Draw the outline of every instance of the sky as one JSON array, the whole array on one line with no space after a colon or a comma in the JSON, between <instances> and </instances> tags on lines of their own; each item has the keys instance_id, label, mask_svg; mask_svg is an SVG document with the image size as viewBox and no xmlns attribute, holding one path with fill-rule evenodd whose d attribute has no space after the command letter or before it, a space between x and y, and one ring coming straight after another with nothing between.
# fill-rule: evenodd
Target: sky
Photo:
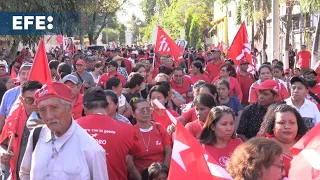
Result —
<instances>
[{"instance_id":1,"label":"sky","mask_svg":"<svg viewBox=\"0 0 320 180\"><path fill-rule=\"evenodd\" d=\"M125 24L128 20L130 20L132 15L134 14L139 18L143 20L144 20L144 16L141 7L138 5L143 1L141 0L128 0L128 2L123 6L123 10L122 11L118 11L117 14L118 21Z\"/></svg>"}]
</instances>

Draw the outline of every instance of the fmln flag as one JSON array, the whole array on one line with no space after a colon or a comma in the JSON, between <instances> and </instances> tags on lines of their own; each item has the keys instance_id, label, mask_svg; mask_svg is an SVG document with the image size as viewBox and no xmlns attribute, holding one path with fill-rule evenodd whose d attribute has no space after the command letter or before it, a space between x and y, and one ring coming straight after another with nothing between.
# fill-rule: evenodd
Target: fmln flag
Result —
<instances>
[{"instance_id":1,"label":"fmln flag","mask_svg":"<svg viewBox=\"0 0 320 180\"><path fill-rule=\"evenodd\" d=\"M224 168L219 165L206 151L201 145L179 121L176 120L173 116L157 99L152 102L160 109L164 109L167 115L176 127L176 134L174 140L169 173L168 180L190 179L195 180L232 180L232 177L228 174Z\"/></svg>"},{"instance_id":2,"label":"fmln flag","mask_svg":"<svg viewBox=\"0 0 320 180\"><path fill-rule=\"evenodd\" d=\"M155 52L161 55L171 55L174 59L176 62L180 62L184 61L184 60L181 54L181 50L179 46L170 38L160 26L158 26L157 37L156 36Z\"/></svg>"},{"instance_id":3,"label":"fmln flag","mask_svg":"<svg viewBox=\"0 0 320 180\"><path fill-rule=\"evenodd\" d=\"M251 64L252 64L251 49L251 47L248 41L248 36L246 26L244 22L243 22L240 27L230 47L228 52L227 57L233 60L234 60L235 64L239 65L240 64L240 60L245 59Z\"/></svg>"}]
</instances>

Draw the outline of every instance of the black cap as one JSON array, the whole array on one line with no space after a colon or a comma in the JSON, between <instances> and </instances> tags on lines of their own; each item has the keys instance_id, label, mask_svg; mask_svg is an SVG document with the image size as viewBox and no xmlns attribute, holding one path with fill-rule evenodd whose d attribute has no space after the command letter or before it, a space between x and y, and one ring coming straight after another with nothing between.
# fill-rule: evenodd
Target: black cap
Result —
<instances>
[{"instance_id":1,"label":"black cap","mask_svg":"<svg viewBox=\"0 0 320 180\"><path fill-rule=\"evenodd\" d=\"M111 61L108 63L108 67L110 65L115 67L118 68L118 63L115 61Z\"/></svg>"},{"instance_id":2,"label":"black cap","mask_svg":"<svg viewBox=\"0 0 320 180\"><path fill-rule=\"evenodd\" d=\"M294 77L290 79L290 81L291 85L296 82L300 82L307 88L308 88L308 84L306 80L302 77Z\"/></svg>"},{"instance_id":3,"label":"black cap","mask_svg":"<svg viewBox=\"0 0 320 180\"><path fill-rule=\"evenodd\" d=\"M312 73L316 76L317 76L317 73L312 69L307 69L305 70L303 75L306 75Z\"/></svg>"},{"instance_id":4,"label":"black cap","mask_svg":"<svg viewBox=\"0 0 320 180\"><path fill-rule=\"evenodd\" d=\"M221 51L218 49L214 49L210 51L213 53L217 53L221 54Z\"/></svg>"},{"instance_id":5,"label":"black cap","mask_svg":"<svg viewBox=\"0 0 320 180\"><path fill-rule=\"evenodd\" d=\"M106 95L103 89L102 88L97 86L98 87L92 87L86 90L83 96L83 103L84 105L89 102L103 100L107 101L106 99Z\"/></svg>"}]
</instances>

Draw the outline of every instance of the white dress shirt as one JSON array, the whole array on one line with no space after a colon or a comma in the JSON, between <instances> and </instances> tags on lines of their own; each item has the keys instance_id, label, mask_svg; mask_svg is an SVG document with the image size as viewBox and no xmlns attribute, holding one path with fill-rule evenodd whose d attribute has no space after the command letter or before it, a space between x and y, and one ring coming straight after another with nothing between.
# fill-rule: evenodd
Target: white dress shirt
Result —
<instances>
[{"instance_id":1,"label":"white dress shirt","mask_svg":"<svg viewBox=\"0 0 320 180\"><path fill-rule=\"evenodd\" d=\"M299 108L295 107L293 103L291 98L289 98L284 101L288 104L296 108L304 120L307 127L310 129L316 125L316 124L320 122L320 114L318 109L316 105L317 104L315 104L309 100L305 99L304 104Z\"/></svg>"},{"instance_id":2,"label":"white dress shirt","mask_svg":"<svg viewBox=\"0 0 320 180\"><path fill-rule=\"evenodd\" d=\"M60 137L52 136L50 129L46 126L42 127L36 147L33 153L33 132L30 134L26 151L21 164L20 173L20 179L23 180L66 180L70 179L81 180L108 180L108 174L106 162L106 154L104 149L85 131L73 120L71 125L67 132Z\"/></svg>"}]
</instances>

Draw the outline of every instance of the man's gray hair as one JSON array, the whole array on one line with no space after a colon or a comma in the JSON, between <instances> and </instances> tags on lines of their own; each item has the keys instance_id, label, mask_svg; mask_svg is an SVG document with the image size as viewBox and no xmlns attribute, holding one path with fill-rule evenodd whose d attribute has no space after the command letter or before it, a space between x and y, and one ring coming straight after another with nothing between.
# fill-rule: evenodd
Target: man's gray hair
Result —
<instances>
[{"instance_id":1,"label":"man's gray hair","mask_svg":"<svg viewBox=\"0 0 320 180\"><path fill-rule=\"evenodd\" d=\"M72 107L72 103L66 100L62 99L60 99L60 101L64 106L72 108L70 107Z\"/></svg>"}]
</instances>

